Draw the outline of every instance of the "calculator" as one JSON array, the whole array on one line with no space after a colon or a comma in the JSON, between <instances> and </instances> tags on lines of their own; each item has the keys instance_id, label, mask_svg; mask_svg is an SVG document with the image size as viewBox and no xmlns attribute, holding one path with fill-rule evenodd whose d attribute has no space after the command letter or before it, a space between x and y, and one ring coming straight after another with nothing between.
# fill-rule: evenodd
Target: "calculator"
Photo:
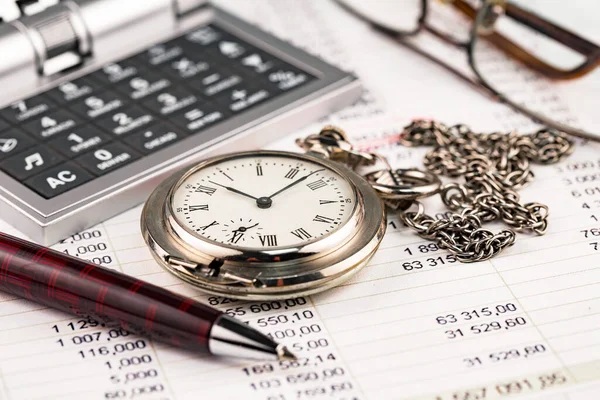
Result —
<instances>
[{"instance_id":1,"label":"calculator","mask_svg":"<svg viewBox=\"0 0 600 400\"><path fill-rule=\"evenodd\" d=\"M173 172L211 155L259 147L357 100L362 91L355 77L202 0L15 0L0 11L0 120L0 217L39 243L51 244L143 202L158 183Z\"/></svg>"}]
</instances>

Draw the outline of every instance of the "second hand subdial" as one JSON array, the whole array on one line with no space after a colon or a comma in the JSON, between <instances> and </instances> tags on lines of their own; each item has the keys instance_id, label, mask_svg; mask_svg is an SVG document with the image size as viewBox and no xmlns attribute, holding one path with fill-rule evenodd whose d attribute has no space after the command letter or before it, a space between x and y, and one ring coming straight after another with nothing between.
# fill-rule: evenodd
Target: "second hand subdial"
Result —
<instances>
[{"instance_id":1,"label":"second hand subdial","mask_svg":"<svg viewBox=\"0 0 600 400\"><path fill-rule=\"evenodd\" d=\"M229 238L228 242L235 244L236 244L241 240L245 240L244 237L245 233L249 230L258 226L259 224L258 222L254 224L249 226L241 226L231 231L233 235ZM229 225L225 225L223 226L227 226Z\"/></svg>"}]
</instances>

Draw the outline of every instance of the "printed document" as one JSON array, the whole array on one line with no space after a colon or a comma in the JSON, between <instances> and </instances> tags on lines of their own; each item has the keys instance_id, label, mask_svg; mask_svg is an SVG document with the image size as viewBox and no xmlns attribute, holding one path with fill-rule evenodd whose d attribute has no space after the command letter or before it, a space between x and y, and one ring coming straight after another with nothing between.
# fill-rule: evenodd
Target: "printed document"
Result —
<instances>
[{"instance_id":1,"label":"printed document","mask_svg":"<svg viewBox=\"0 0 600 400\"><path fill-rule=\"evenodd\" d=\"M248 302L207 295L176 279L156 264L145 245L140 232L140 206L56 244L55 248L208 303L282 341L299 356L298 361L258 362L202 356L115 329L106 329L94 321L78 318L0 292L0 400L141 399L255 399L259 400L368 399L486 400L505 399L587 400L600 399L600 144L577 140L575 153L560 164L535 167L535 180L520 192L523 201L537 201L550 206L550 225L545 237L518 233L515 245L489 261L463 264L433 243L419 238L389 213L386 237L369 265L343 285L317 295L277 301ZM296 150L293 139L317 131L323 123L335 123L344 128L355 142L384 154L394 167L421 167L426 148L409 148L394 144L395 135L414 118L431 118L447 124L464 123L476 130L532 132L539 128L524 117L478 93L439 66L375 32L328 0L226 0L218 3L226 9L360 77L366 90L360 102L298 132L289 132L269 148ZM514 87L543 105L562 121L593 118L600 128L599 98L582 100L571 89L536 78L523 69L513 68ZM412 41L467 72L466 56L456 49L449 49L425 33ZM430 216L448 212L437 196L423 201ZM0 221L0 231L22 236L16 229ZM503 59L492 59L505 72L511 63ZM600 79L597 71L586 83L597 86ZM502 224L490 224L489 230L503 229Z\"/></svg>"}]
</instances>

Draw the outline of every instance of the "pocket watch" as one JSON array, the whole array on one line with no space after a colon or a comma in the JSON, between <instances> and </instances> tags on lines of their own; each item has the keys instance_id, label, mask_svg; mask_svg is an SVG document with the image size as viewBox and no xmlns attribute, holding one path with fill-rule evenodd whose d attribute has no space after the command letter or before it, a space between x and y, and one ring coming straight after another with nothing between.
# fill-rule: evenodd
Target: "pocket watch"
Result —
<instances>
[{"instance_id":1,"label":"pocket watch","mask_svg":"<svg viewBox=\"0 0 600 400\"><path fill-rule=\"evenodd\" d=\"M289 152L260 150L228 154L206 160L163 181L149 197L142 214L142 233L156 261L170 272L187 282L211 294L236 298L255 299L283 298L319 292L346 280L367 263L380 244L386 227L384 206L377 194L364 179L344 165L314 154L301 154Z\"/></svg>"},{"instance_id":2,"label":"pocket watch","mask_svg":"<svg viewBox=\"0 0 600 400\"><path fill-rule=\"evenodd\" d=\"M432 173L408 169L392 170L384 158L376 154L354 150L343 130L328 125L318 133L297 141L307 154L260 150L234 153L218 156L176 173L161 183L149 197L142 212L141 227L144 238L157 262L174 275L202 290L215 295L253 300L285 298L316 293L332 287L348 279L367 264L379 246L386 230L386 205L396 209L409 207L413 200L438 192L440 180ZM353 169L372 165L383 161L385 169L361 176Z\"/></svg>"}]
</instances>

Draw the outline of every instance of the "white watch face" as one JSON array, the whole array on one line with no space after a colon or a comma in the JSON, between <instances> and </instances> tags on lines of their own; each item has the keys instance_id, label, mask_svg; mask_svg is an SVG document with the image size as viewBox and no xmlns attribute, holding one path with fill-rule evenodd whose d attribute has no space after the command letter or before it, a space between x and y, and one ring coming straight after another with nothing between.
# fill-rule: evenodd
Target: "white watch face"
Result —
<instances>
[{"instance_id":1,"label":"white watch face","mask_svg":"<svg viewBox=\"0 0 600 400\"><path fill-rule=\"evenodd\" d=\"M172 200L172 209L178 222L202 238L229 246L262 250L285 247L297 247L320 239L336 231L350 219L356 203L356 196L353 188L346 178L323 165L299 157L261 154L243 156L208 165L187 177L175 191Z\"/></svg>"}]
</instances>

